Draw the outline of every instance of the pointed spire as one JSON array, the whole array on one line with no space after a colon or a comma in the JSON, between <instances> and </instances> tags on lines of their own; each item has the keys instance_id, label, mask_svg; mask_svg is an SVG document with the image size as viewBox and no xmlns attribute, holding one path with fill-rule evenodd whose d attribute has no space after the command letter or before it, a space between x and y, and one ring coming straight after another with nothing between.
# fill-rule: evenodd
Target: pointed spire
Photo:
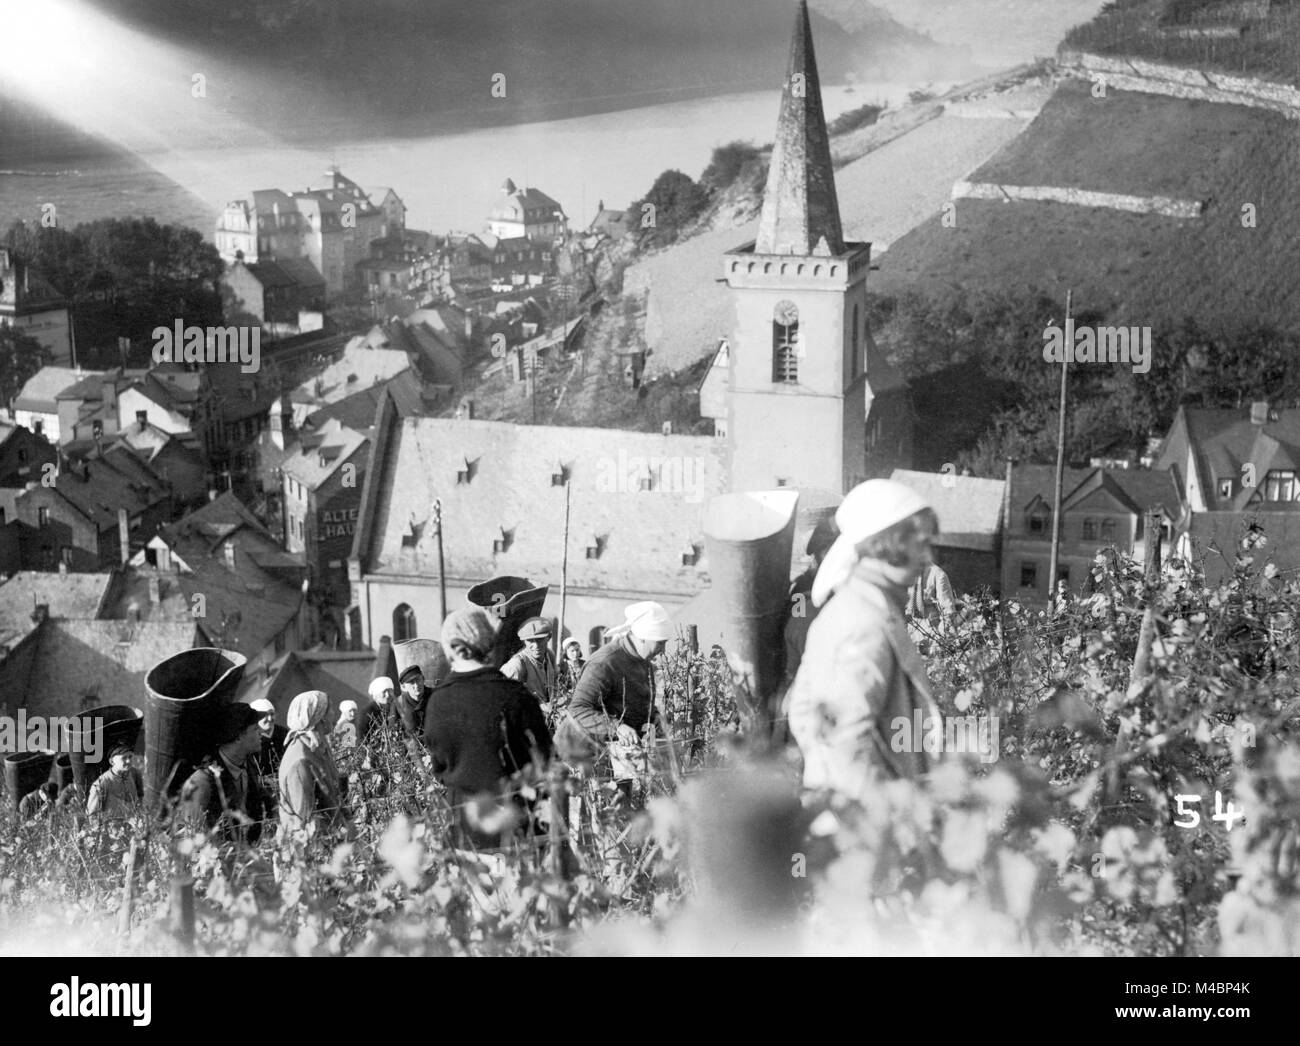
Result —
<instances>
[{"instance_id":1,"label":"pointed spire","mask_svg":"<svg viewBox=\"0 0 1300 1046\"><path fill-rule=\"evenodd\" d=\"M806 0L799 1L788 69L755 250L763 254L826 255L843 253L844 245L827 130Z\"/></svg>"}]
</instances>

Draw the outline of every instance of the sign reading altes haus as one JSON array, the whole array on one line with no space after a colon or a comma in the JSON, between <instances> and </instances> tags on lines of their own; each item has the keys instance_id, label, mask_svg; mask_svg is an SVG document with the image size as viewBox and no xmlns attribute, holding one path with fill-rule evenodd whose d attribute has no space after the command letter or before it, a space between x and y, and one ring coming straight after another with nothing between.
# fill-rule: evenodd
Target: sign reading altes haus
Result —
<instances>
[{"instance_id":1,"label":"sign reading altes haus","mask_svg":"<svg viewBox=\"0 0 1300 1046\"><path fill-rule=\"evenodd\" d=\"M322 541L340 537L349 537L355 534L360 508L328 510L318 512L318 539Z\"/></svg>"}]
</instances>

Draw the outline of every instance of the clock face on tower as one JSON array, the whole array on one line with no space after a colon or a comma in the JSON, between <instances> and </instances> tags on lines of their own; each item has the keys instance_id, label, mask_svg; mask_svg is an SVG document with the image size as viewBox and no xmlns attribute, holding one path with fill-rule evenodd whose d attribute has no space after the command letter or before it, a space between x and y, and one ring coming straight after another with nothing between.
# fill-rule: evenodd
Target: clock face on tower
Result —
<instances>
[{"instance_id":1,"label":"clock face on tower","mask_svg":"<svg viewBox=\"0 0 1300 1046\"><path fill-rule=\"evenodd\" d=\"M784 326L792 326L798 322L799 314L797 306L793 302L787 301L781 301L776 306L774 312L774 319L780 324Z\"/></svg>"}]
</instances>

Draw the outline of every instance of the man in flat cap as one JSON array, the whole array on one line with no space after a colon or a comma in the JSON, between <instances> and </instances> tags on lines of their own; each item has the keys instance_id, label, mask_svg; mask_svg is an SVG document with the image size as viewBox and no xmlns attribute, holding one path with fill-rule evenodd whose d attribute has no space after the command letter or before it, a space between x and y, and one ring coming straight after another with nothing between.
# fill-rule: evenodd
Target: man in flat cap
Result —
<instances>
[{"instance_id":1,"label":"man in flat cap","mask_svg":"<svg viewBox=\"0 0 1300 1046\"><path fill-rule=\"evenodd\" d=\"M128 746L119 742L109 753L109 769L97 778L89 789L86 808L87 814L108 819L125 819L140 805L143 795L142 780L133 765L133 750Z\"/></svg>"},{"instance_id":2,"label":"man in flat cap","mask_svg":"<svg viewBox=\"0 0 1300 1046\"><path fill-rule=\"evenodd\" d=\"M544 618L534 617L525 622L517 634L524 643L524 647L504 664L500 671L506 677L522 684L538 701L544 712L548 711L557 680L557 665L549 649L549 643L552 633L549 623Z\"/></svg>"},{"instance_id":3,"label":"man in flat cap","mask_svg":"<svg viewBox=\"0 0 1300 1046\"><path fill-rule=\"evenodd\" d=\"M263 737L259 710L247 704L238 703L222 707L219 717L216 750L191 774L182 787L175 813L175 825L202 831L215 832L226 839L256 844L269 811L255 759L262 747Z\"/></svg>"},{"instance_id":4,"label":"man in flat cap","mask_svg":"<svg viewBox=\"0 0 1300 1046\"><path fill-rule=\"evenodd\" d=\"M423 736L423 726L430 693L430 689L426 686L423 672L419 664L412 664L401 673L399 679L400 695L396 700L396 713L406 733L412 738L418 739Z\"/></svg>"}]
</instances>

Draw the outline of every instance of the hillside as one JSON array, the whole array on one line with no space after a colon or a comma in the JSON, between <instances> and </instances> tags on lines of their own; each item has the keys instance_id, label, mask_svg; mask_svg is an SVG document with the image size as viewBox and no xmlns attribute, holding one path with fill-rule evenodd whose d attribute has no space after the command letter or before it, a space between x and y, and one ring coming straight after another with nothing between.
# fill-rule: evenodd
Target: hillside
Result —
<instances>
[{"instance_id":1,"label":"hillside","mask_svg":"<svg viewBox=\"0 0 1300 1046\"><path fill-rule=\"evenodd\" d=\"M1300 156L1300 125L1275 114L1241 107L1114 91L1105 100L1093 99L1086 83L1064 83L1033 125L970 178L1015 186L1042 184L1135 195L1169 194L1206 202L1201 218L1183 220L1052 202L958 201L956 228L945 228L936 214L898 241L882 260L876 291L893 294L912 288L941 298L959 292L1041 290L1057 301L1073 286L1077 301L1123 325L1158 326L1191 317L1210 327L1231 326L1245 317L1291 329L1300 324L1300 293L1289 275L1300 262L1300 182L1293 176ZM1255 208L1255 228L1242 224L1245 205Z\"/></svg>"},{"instance_id":2,"label":"hillside","mask_svg":"<svg viewBox=\"0 0 1300 1046\"><path fill-rule=\"evenodd\" d=\"M1293 0L1119 0L1108 4L1096 18L1066 35L1064 48L1131 58L1144 58L1175 65L1300 85L1300 5Z\"/></svg>"}]
</instances>

